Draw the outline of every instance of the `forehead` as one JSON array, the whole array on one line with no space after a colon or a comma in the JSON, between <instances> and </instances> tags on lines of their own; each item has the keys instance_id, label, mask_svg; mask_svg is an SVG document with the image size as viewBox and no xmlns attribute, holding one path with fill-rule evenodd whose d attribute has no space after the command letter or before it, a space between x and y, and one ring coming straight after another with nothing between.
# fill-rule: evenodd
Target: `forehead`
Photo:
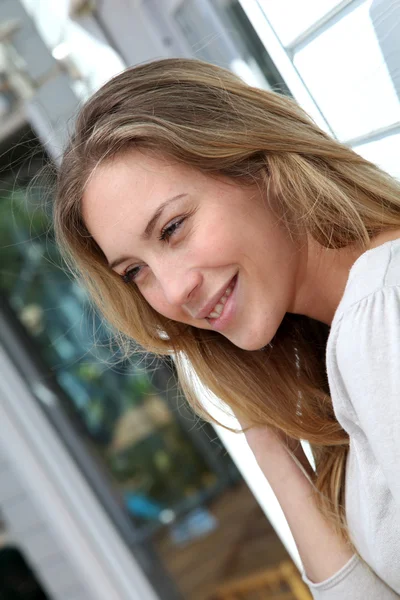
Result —
<instances>
[{"instance_id":1,"label":"forehead","mask_svg":"<svg viewBox=\"0 0 400 600\"><path fill-rule=\"evenodd\" d=\"M82 200L82 216L90 232L95 236L95 230L101 229L107 223L107 227L118 226L134 210L137 217L142 213L147 214L154 209L169 196L180 192L183 185L193 185L196 178L192 169L167 159L147 155L139 151L132 151L101 164L93 170L88 180Z\"/></svg>"}]
</instances>

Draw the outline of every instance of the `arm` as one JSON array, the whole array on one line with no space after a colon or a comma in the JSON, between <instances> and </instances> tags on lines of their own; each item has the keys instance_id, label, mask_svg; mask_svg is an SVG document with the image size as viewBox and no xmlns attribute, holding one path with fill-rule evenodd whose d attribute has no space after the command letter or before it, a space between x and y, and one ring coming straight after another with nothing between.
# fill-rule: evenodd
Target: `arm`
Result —
<instances>
[{"instance_id":1,"label":"arm","mask_svg":"<svg viewBox=\"0 0 400 600\"><path fill-rule=\"evenodd\" d=\"M246 433L247 440L263 473L266 477L276 495L287 520L298 548L305 572L304 579L309 586L315 600L398 600L399 596L392 590L361 561L336 534L329 523L323 517L312 498L312 485L284 447L282 441L272 432L266 428L253 428Z\"/></svg>"},{"instance_id":2,"label":"arm","mask_svg":"<svg viewBox=\"0 0 400 600\"><path fill-rule=\"evenodd\" d=\"M324 518L314 502L312 484L297 465L285 448L283 442L273 433L264 428L253 428L245 435L263 473L270 484L279 502L287 520L300 554L304 568L310 580L316 583L324 581L333 575L349 561L353 553L345 543L337 536L332 527ZM299 460L303 463L300 455Z\"/></svg>"}]
</instances>

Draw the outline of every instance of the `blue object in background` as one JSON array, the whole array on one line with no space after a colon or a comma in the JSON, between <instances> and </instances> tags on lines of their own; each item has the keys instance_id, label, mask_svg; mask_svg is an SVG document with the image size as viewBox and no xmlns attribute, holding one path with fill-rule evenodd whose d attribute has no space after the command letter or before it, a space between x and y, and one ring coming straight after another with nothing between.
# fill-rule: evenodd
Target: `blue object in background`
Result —
<instances>
[{"instance_id":1,"label":"blue object in background","mask_svg":"<svg viewBox=\"0 0 400 600\"><path fill-rule=\"evenodd\" d=\"M160 513L166 508L144 495L133 492L126 492L124 495L125 504L130 513L137 517L143 518L149 520L159 521Z\"/></svg>"},{"instance_id":2,"label":"blue object in background","mask_svg":"<svg viewBox=\"0 0 400 600\"><path fill-rule=\"evenodd\" d=\"M218 522L216 518L207 509L200 507L193 510L178 523L171 527L171 537L175 544L183 544L209 533L217 528Z\"/></svg>"}]
</instances>

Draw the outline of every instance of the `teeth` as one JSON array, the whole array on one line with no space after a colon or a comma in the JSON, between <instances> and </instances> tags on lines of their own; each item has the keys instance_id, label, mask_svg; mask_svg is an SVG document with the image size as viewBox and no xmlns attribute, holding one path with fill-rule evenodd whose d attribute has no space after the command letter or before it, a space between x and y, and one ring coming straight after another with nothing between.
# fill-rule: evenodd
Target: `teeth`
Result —
<instances>
[{"instance_id":1,"label":"teeth","mask_svg":"<svg viewBox=\"0 0 400 600\"><path fill-rule=\"evenodd\" d=\"M208 317L209 318L217 318L221 315L218 313L213 311L213 312L210 313Z\"/></svg>"},{"instance_id":2,"label":"teeth","mask_svg":"<svg viewBox=\"0 0 400 600\"><path fill-rule=\"evenodd\" d=\"M229 286L213 310L208 316L207 318L211 318L214 319L220 317L224 308L224 306L228 298L232 291L233 286Z\"/></svg>"},{"instance_id":3,"label":"teeth","mask_svg":"<svg viewBox=\"0 0 400 600\"><path fill-rule=\"evenodd\" d=\"M222 303L218 303L214 309L213 313L214 312L216 312L220 314L222 313L224 306Z\"/></svg>"}]
</instances>

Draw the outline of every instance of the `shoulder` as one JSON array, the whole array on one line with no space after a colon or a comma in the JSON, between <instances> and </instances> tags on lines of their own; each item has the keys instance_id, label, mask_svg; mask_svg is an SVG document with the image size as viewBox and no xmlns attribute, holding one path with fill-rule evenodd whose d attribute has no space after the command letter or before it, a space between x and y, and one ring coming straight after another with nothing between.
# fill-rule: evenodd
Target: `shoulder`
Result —
<instances>
[{"instance_id":1,"label":"shoulder","mask_svg":"<svg viewBox=\"0 0 400 600\"><path fill-rule=\"evenodd\" d=\"M360 361L366 371L387 367L395 362L400 373L400 284L383 286L350 306L337 321L331 332L338 366L344 371L356 371ZM381 371L382 376L385 371Z\"/></svg>"},{"instance_id":2,"label":"shoulder","mask_svg":"<svg viewBox=\"0 0 400 600\"><path fill-rule=\"evenodd\" d=\"M395 288L400 286L400 238L387 242L362 254L360 258L356 261L351 269L343 296L336 311L332 324L332 328L341 320L346 313L349 314L352 308L358 306L363 300L365 305L368 304L367 300L377 292L394 287Z\"/></svg>"},{"instance_id":3,"label":"shoulder","mask_svg":"<svg viewBox=\"0 0 400 600\"><path fill-rule=\"evenodd\" d=\"M356 262L351 271L346 289L333 320L327 348L329 362L334 363L344 377L358 378L380 372L379 381L392 364L400 372L400 238L365 253Z\"/></svg>"}]
</instances>

